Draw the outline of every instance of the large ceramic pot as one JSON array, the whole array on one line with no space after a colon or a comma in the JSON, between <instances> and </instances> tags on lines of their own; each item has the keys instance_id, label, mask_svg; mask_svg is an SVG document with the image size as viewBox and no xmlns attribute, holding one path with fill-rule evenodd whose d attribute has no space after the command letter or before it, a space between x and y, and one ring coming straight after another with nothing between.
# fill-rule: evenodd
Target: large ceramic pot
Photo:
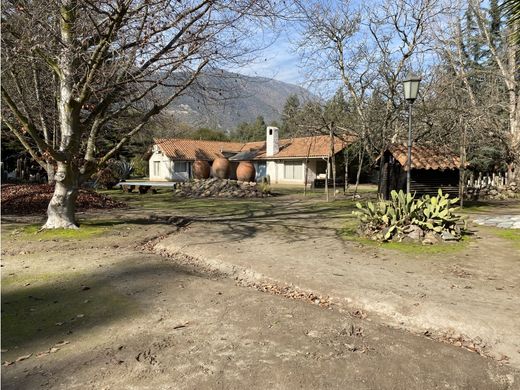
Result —
<instances>
[{"instance_id":1,"label":"large ceramic pot","mask_svg":"<svg viewBox=\"0 0 520 390\"><path fill-rule=\"evenodd\" d=\"M205 179L209 178L211 168L208 162L203 160L196 160L193 164L192 170L193 174L193 176L197 179Z\"/></svg>"},{"instance_id":2,"label":"large ceramic pot","mask_svg":"<svg viewBox=\"0 0 520 390\"><path fill-rule=\"evenodd\" d=\"M229 177L230 167L230 163L228 159L224 158L218 158L216 159L215 159L212 165L211 172L212 176L215 177L222 179L226 179Z\"/></svg>"},{"instance_id":3,"label":"large ceramic pot","mask_svg":"<svg viewBox=\"0 0 520 390\"><path fill-rule=\"evenodd\" d=\"M251 182L255 180L255 176L256 174L254 164L248 161L243 161L241 162L240 162L236 170L236 174L237 178L238 181Z\"/></svg>"}]
</instances>

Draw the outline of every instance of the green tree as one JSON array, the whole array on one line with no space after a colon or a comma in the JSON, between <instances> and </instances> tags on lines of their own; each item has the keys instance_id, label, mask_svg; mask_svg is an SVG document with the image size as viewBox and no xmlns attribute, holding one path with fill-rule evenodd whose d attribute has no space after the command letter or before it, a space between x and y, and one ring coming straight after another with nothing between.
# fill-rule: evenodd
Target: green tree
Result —
<instances>
[{"instance_id":1,"label":"green tree","mask_svg":"<svg viewBox=\"0 0 520 390\"><path fill-rule=\"evenodd\" d=\"M188 138L202 140L224 141L229 138L221 131L211 129L209 128L203 127L196 130L191 133L186 134L187 139Z\"/></svg>"},{"instance_id":2,"label":"green tree","mask_svg":"<svg viewBox=\"0 0 520 390\"><path fill-rule=\"evenodd\" d=\"M237 126L237 127L232 133L231 137L236 140L242 142L254 141L258 141L265 140L265 136L266 124L263 116L258 116L254 122L243 122Z\"/></svg>"},{"instance_id":3,"label":"green tree","mask_svg":"<svg viewBox=\"0 0 520 390\"><path fill-rule=\"evenodd\" d=\"M287 99L282 112L282 124L280 130L281 136L288 137L297 132L297 124L296 122L300 107L300 102L296 94L291 94Z\"/></svg>"},{"instance_id":4,"label":"green tree","mask_svg":"<svg viewBox=\"0 0 520 390\"><path fill-rule=\"evenodd\" d=\"M344 93L343 88L339 88L331 99L325 104L324 111L325 116L329 122L333 122L337 125L344 126L348 126L348 105Z\"/></svg>"},{"instance_id":5,"label":"green tree","mask_svg":"<svg viewBox=\"0 0 520 390\"><path fill-rule=\"evenodd\" d=\"M511 41L511 43L520 46L520 1L516 0L504 0L501 6L504 11L510 31L509 37Z\"/></svg>"}]
</instances>

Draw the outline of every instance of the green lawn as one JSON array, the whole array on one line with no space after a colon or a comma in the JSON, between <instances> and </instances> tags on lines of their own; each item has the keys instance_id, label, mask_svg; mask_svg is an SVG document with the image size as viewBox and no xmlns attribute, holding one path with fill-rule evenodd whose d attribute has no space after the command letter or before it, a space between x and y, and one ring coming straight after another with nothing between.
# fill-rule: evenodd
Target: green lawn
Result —
<instances>
[{"instance_id":1,"label":"green lawn","mask_svg":"<svg viewBox=\"0 0 520 390\"><path fill-rule=\"evenodd\" d=\"M487 226L482 226L481 229L485 229L488 232L500 238L508 241L516 248L520 249L520 229L509 229Z\"/></svg>"}]
</instances>

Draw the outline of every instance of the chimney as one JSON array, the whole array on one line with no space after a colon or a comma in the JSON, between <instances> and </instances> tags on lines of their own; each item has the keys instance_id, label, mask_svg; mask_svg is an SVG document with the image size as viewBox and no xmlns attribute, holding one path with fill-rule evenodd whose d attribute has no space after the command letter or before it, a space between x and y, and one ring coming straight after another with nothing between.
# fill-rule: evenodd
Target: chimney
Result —
<instances>
[{"instance_id":1,"label":"chimney","mask_svg":"<svg viewBox=\"0 0 520 390\"><path fill-rule=\"evenodd\" d=\"M273 156L279 152L279 142L278 135L279 129L276 127L267 126L266 131L266 156Z\"/></svg>"}]
</instances>

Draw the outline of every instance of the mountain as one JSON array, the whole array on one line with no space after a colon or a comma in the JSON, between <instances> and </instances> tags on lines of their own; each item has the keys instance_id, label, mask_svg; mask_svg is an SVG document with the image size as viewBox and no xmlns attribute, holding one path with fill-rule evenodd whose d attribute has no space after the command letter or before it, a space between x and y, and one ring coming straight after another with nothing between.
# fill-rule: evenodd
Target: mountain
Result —
<instances>
[{"instance_id":1,"label":"mountain","mask_svg":"<svg viewBox=\"0 0 520 390\"><path fill-rule=\"evenodd\" d=\"M220 70L213 73L202 74L186 93L177 99L167 108L166 113L171 115L180 122L185 122L197 127L208 127L226 131L234 128L242 122L252 122L260 115L264 117L265 122L280 121L283 107L288 97L292 94L296 94L301 102L311 99L312 95L304 88L291 84L271 79L260 77L252 77ZM165 88L162 93L169 93Z\"/></svg>"}]
</instances>

